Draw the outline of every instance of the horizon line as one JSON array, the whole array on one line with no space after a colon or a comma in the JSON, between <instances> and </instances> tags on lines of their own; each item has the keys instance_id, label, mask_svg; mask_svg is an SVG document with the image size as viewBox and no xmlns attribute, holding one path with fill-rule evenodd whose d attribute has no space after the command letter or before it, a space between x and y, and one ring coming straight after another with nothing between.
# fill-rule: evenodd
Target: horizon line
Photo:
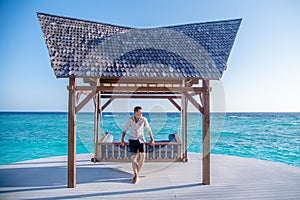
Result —
<instances>
[{"instance_id":1,"label":"horizon line","mask_svg":"<svg viewBox=\"0 0 300 200\"><path fill-rule=\"evenodd\" d=\"M40 113L68 113L68 111L54 110L0 110L0 113ZM209 113L300 113L300 111L226 111L222 112L218 111L212 111ZM147 111L143 110L144 113L180 113L179 111L175 111L159 112L153 111L155 112ZM133 113L133 111L116 111L118 112L110 111L102 111L102 113ZM77 114L84 113L94 113L94 111L82 111ZM201 112L195 111L189 111L186 113L199 113Z\"/></svg>"}]
</instances>

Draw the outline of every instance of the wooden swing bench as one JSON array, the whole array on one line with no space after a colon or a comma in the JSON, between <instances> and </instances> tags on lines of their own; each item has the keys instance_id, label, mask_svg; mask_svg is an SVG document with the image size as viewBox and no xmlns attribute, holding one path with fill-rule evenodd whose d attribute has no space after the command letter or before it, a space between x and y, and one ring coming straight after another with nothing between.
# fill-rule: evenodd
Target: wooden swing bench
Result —
<instances>
[{"instance_id":1,"label":"wooden swing bench","mask_svg":"<svg viewBox=\"0 0 300 200\"><path fill-rule=\"evenodd\" d=\"M150 146L148 141L146 143L146 162L176 162L183 161L181 153L181 144L179 136L177 133L169 134L169 140L161 140L155 141L155 146ZM122 147L121 142L109 141L110 134L105 134L96 145L95 157L90 160L93 162L127 162L131 161L130 158L131 152L130 154L128 142Z\"/></svg>"}]
</instances>

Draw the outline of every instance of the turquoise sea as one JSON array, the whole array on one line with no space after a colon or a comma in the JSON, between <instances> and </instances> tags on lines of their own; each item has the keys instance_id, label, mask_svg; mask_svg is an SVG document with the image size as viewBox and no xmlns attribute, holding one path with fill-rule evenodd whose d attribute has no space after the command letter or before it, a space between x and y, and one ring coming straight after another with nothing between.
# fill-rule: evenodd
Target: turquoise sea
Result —
<instances>
[{"instance_id":1,"label":"turquoise sea","mask_svg":"<svg viewBox=\"0 0 300 200\"><path fill-rule=\"evenodd\" d=\"M223 154L279 162L300 167L300 113L213 113L211 119L211 152L215 154ZM0 165L38 158L54 156L67 155L67 123L68 118L67 113L37 112L0 112ZM180 132L180 113L144 113L143 115L148 118L156 140L166 140L169 134L175 132ZM94 128L93 123L94 118L93 113L79 113L77 116L77 153L93 153ZM122 129L131 113L103 113L100 125L101 129L100 134L107 132L112 133L115 141L120 140ZM188 152L201 152L201 137L202 122L201 115L197 113L188 113Z\"/></svg>"}]
</instances>

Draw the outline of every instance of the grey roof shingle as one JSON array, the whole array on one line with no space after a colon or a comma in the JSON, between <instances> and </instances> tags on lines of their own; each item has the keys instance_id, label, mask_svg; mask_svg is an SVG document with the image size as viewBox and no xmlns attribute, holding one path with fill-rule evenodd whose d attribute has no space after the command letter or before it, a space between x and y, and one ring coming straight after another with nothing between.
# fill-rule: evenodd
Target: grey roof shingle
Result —
<instances>
[{"instance_id":1,"label":"grey roof shingle","mask_svg":"<svg viewBox=\"0 0 300 200\"><path fill-rule=\"evenodd\" d=\"M144 29L139 29L112 25L62 17L46 14L38 13L38 16L50 57L51 65L57 77L106 77L110 78L121 77L134 77L141 78L145 77L158 78L188 78L211 79L217 79L221 78L238 30L241 22L241 19L191 24Z\"/></svg>"}]
</instances>

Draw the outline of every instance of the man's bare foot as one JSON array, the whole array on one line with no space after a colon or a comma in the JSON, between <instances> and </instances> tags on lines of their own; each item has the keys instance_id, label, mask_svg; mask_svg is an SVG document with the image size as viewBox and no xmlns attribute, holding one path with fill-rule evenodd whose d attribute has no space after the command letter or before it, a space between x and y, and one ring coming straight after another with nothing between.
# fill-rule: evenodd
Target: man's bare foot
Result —
<instances>
[{"instance_id":1,"label":"man's bare foot","mask_svg":"<svg viewBox=\"0 0 300 200\"><path fill-rule=\"evenodd\" d=\"M134 174L132 182L135 183L136 182L136 178L137 178L136 174Z\"/></svg>"},{"instance_id":2,"label":"man's bare foot","mask_svg":"<svg viewBox=\"0 0 300 200\"><path fill-rule=\"evenodd\" d=\"M139 182L139 178L137 174L135 174L133 178L133 183L136 184Z\"/></svg>"}]
</instances>

